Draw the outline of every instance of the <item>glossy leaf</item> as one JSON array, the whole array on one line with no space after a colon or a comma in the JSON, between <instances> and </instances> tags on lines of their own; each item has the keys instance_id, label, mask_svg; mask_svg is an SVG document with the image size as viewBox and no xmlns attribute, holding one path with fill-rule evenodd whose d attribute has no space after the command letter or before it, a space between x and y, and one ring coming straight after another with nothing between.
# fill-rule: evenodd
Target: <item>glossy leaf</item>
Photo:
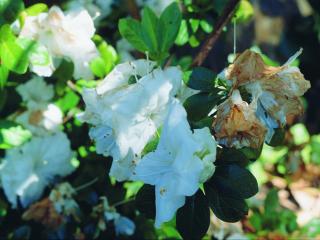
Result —
<instances>
[{"instance_id":1,"label":"glossy leaf","mask_svg":"<svg viewBox=\"0 0 320 240\"><path fill-rule=\"evenodd\" d=\"M206 198L202 191L198 190L196 194L190 197L186 197L186 204L177 211L176 220L176 225L179 232L184 239L201 239L206 233L208 229L210 222L210 212L208 203Z\"/></svg>"}]
</instances>

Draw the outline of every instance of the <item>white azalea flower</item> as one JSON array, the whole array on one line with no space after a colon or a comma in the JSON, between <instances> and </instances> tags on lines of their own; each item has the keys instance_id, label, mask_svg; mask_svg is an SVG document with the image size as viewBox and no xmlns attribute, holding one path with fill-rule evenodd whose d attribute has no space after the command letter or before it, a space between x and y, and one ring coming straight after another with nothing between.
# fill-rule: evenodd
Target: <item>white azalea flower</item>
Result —
<instances>
[{"instance_id":1,"label":"white azalea flower","mask_svg":"<svg viewBox=\"0 0 320 240\"><path fill-rule=\"evenodd\" d=\"M113 163L110 171L110 175L121 181L129 178L143 149L162 124L167 112L168 106L180 88L182 80L182 73L177 67L171 67L164 70L158 69L152 70L155 63L144 60L124 63L117 66L113 70L96 89L88 89L83 92L83 97L86 104L86 110L79 119L94 125L89 134L92 139L96 141L97 147L97 153L113 157ZM136 83L129 84L133 77Z\"/></svg>"},{"instance_id":2,"label":"white azalea flower","mask_svg":"<svg viewBox=\"0 0 320 240\"><path fill-rule=\"evenodd\" d=\"M17 208L17 196L20 200L23 207L27 206L41 197L44 189L50 182L52 182L55 176L63 177L71 173L74 169L70 162L73 156L73 152L70 148L70 143L67 137L64 133L60 132L53 135L45 137L35 137L30 141L19 147L8 150L0 168L0 173L2 186L7 197L13 208Z\"/></svg>"},{"instance_id":3,"label":"white azalea flower","mask_svg":"<svg viewBox=\"0 0 320 240\"><path fill-rule=\"evenodd\" d=\"M54 94L54 90L52 85L48 85L41 77L33 77L33 78L24 84L20 84L16 89L17 91L21 96L23 101L27 103L27 107L31 109L39 108L39 106L43 106L43 104L46 104L53 98Z\"/></svg>"},{"instance_id":4,"label":"white azalea flower","mask_svg":"<svg viewBox=\"0 0 320 240\"><path fill-rule=\"evenodd\" d=\"M42 13L37 16L30 16L26 17L24 25L19 36L33 39L44 45L49 51L52 56L59 58L66 57L72 60L75 68L73 74L76 79L80 78L84 78L88 79L92 77L92 74L89 68L89 62L98 55L98 53L95 45L91 39L93 37L95 30L92 19L86 10L80 10L70 11L65 16L59 7L54 6L50 8L49 13ZM46 75L48 75L49 68L47 70Z\"/></svg>"},{"instance_id":5,"label":"white azalea flower","mask_svg":"<svg viewBox=\"0 0 320 240\"><path fill-rule=\"evenodd\" d=\"M37 109L29 109L20 115L16 118L16 122L20 124L30 131L35 135L41 136L45 135L49 133L55 132L59 130L59 126L63 123L63 115L60 109L60 108L53 104L48 104L47 106L41 107Z\"/></svg>"},{"instance_id":6,"label":"white azalea flower","mask_svg":"<svg viewBox=\"0 0 320 240\"><path fill-rule=\"evenodd\" d=\"M184 205L186 196L192 196L199 189L199 183L204 181L213 174L214 168L213 163L215 160L216 144L208 129L195 130L193 134L187 121L187 115L185 110L177 100L172 105L165 121L159 143L155 151L144 156L136 167L133 177L136 180L140 180L148 184L155 185L156 197L156 216L155 223L156 227L160 227L162 223L170 220L174 215L177 209Z\"/></svg>"}]
</instances>

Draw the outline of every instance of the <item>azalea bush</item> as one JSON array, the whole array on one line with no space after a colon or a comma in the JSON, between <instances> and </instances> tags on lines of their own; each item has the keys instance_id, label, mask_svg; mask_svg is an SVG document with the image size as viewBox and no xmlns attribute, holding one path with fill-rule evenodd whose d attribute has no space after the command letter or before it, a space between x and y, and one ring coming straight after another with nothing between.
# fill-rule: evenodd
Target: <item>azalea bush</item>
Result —
<instances>
[{"instance_id":1,"label":"azalea bush","mask_svg":"<svg viewBox=\"0 0 320 240\"><path fill-rule=\"evenodd\" d=\"M305 53L299 44L287 48L281 59L274 60L262 49L265 43L279 45L283 22L279 21L275 24L265 15L267 3L244 0L181 1L125 0L121 1L101 0L44 2L15 0L0 0L0 107L1 111L0 130L1 161L0 166L0 237L8 239L33 239L37 238L70 239L197 239L214 237L224 239L229 235L218 236L219 229L214 222L242 223L242 235L234 236L248 239L280 237L290 234L294 237L316 237L320 231L308 232L314 226L319 227L319 222L311 222L307 225L299 225L296 211L282 205L281 189L272 176L283 178L286 188L298 178L300 168L308 166L318 170L319 158L319 135L309 133L301 121L307 105L302 96L312 87L300 68L300 58ZM255 23L256 42L244 47L240 43L243 31L254 19ZM303 1L304 5L298 6L302 14L308 10L314 24L313 35L317 35L317 11L313 4ZM215 56L220 54L223 47L223 59Z\"/></svg>"}]
</instances>

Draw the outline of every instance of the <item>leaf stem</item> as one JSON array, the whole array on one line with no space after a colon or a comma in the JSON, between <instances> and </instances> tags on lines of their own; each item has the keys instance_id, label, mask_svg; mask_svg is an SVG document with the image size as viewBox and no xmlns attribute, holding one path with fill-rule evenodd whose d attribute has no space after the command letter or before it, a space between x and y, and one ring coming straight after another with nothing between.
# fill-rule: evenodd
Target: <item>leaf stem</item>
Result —
<instances>
[{"instance_id":1,"label":"leaf stem","mask_svg":"<svg viewBox=\"0 0 320 240\"><path fill-rule=\"evenodd\" d=\"M232 17L236 7L240 0L230 0L225 7L222 14L216 23L214 30L212 33L201 47L200 51L194 59L193 63L192 63L191 67L200 66L201 66L207 57L209 53L212 49L222 32L222 31L225 26L230 20Z\"/></svg>"}]
</instances>

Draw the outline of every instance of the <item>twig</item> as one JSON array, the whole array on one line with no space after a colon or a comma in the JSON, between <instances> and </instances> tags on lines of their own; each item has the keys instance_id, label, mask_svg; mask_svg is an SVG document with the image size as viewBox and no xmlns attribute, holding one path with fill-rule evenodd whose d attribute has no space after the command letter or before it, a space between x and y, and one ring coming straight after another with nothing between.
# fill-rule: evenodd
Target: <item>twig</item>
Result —
<instances>
[{"instance_id":1,"label":"twig","mask_svg":"<svg viewBox=\"0 0 320 240\"><path fill-rule=\"evenodd\" d=\"M215 26L214 30L207 40L206 40L197 56L195 58L191 66L193 67L197 66L201 66L203 62L204 62L217 40L221 34L224 27L230 20L232 17L236 7L240 0L230 0L227 4L223 11L222 15L219 18Z\"/></svg>"},{"instance_id":2,"label":"twig","mask_svg":"<svg viewBox=\"0 0 320 240\"><path fill-rule=\"evenodd\" d=\"M76 193L77 192L90 186L97 182L99 179L97 176L96 178L95 178L92 180L82 185L75 188Z\"/></svg>"},{"instance_id":3,"label":"twig","mask_svg":"<svg viewBox=\"0 0 320 240\"><path fill-rule=\"evenodd\" d=\"M112 205L112 207L117 207L121 205L125 204L129 202L131 202L135 200L135 198L128 198L130 199L126 199L118 202Z\"/></svg>"},{"instance_id":4,"label":"twig","mask_svg":"<svg viewBox=\"0 0 320 240\"><path fill-rule=\"evenodd\" d=\"M127 7L130 14L133 18L139 20L140 18L139 8L138 7L135 0L129 0L125 1L127 2Z\"/></svg>"}]
</instances>

